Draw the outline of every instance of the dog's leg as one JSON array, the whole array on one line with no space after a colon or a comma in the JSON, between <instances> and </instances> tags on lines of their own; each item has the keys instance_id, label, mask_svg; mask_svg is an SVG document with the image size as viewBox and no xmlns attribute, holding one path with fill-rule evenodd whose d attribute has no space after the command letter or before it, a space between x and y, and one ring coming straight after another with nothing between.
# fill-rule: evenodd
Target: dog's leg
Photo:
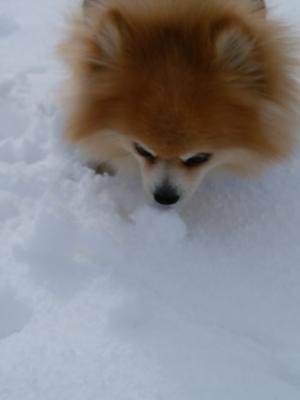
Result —
<instances>
[{"instance_id":1,"label":"dog's leg","mask_svg":"<svg viewBox=\"0 0 300 400\"><path fill-rule=\"evenodd\" d=\"M101 163L100 165L99 163L95 169L95 173L99 175L102 175L106 174L112 176L116 175L116 172L114 168L108 163Z\"/></svg>"},{"instance_id":2,"label":"dog's leg","mask_svg":"<svg viewBox=\"0 0 300 400\"><path fill-rule=\"evenodd\" d=\"M99 163L91 161L90 161L86 163L87 167L95 171L95 174L100 175L102 175L106 174L112 176L116 175L116 172L114 168L107 162Z\"/></svg>"}]
</instances>

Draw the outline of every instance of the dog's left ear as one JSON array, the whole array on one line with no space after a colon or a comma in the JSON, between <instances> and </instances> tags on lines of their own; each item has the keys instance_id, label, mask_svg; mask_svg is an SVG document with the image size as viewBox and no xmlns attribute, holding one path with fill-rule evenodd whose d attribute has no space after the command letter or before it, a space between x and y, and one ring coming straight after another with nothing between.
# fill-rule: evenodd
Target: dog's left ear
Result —
<instances>
[{"instance_id":1,"label":"dog's left ear","mask_svg":"<svg viewBox=\"0 0 300 400\"><path fill-rule=\"evenodd\" d=\"M257 13L263 17L266 17L267 10L266 7L265 0L247 0L249 1L251 6L253 10L253 12Z\"/></svg>"},{"instance_id":2,"label":"dog's left ear","mask_svg":"<svg viewBox=\"0 0 300 400\"><path fill-rule=\"evenodd\" d=\"M257 45L255 37L243 27L236 24L226 25L223 27L219 27L214 39L215 55L217 63L226 71L231 74L232 78L238 83L245 85L253 85L261 76L261 67L257 55Z\"/></svg>"}]
</instances>

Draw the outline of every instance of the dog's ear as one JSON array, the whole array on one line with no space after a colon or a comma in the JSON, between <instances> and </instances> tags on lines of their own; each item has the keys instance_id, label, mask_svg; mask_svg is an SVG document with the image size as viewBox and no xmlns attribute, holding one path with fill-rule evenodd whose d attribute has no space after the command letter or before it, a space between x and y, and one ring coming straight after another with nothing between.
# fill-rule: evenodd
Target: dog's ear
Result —
<instances>
[{"instance_id":1,"label":"dog's ear","mask_svg":"<svg viewBox=\"0 0 300 400\"><path fill-rule=\"evenodd\" d=\"M100 47L105 54L110 57L114 56L120 48L121 44L121 40L127 29L125 19L122 15L121 12L116 9L111 9L107 7L108 3L104 0L83 0L83 9L87 23L92 29ZM100 20L96 17L101 15ZM97 11L94 9L98 8Z\"/></svg>"},{"instance_id":2,"label":"dog's ear","mask_svg":"<svg viewBox=\"0 0 300 400\"><path fill-rule=\"evenodd\" d=\"M93 32L98 45L101 49L106 60L107 61L114 60L121 50L123 45L126 41L131 35L131 30L129 24L126 19L122 12L117 9L107 9L102 11L100 19L93 20L93 15L90 16L88 22Z\"/></svg>"},{"instance_id":3,"label":"dog's ear","mask_svg":"<svg viewBox=\"0 0 300 400\"><path fill-rule=\"evenodd\" d=\"M90 9L94 6L98 6L102 7L106 5L108 1L109 0L83 0L82 5L84 10L86 11Z\"/></svg>"},{"instance_id":4,"label":"dog's ear","mask_svg":"<svg viewBox=\"0 0 300 400\"><path fill-rule=\"evenodd\" d=\"M86 13L90 12L93 6L99 5L100 1L98 0L83 0L82 6L85 13Z\"/></svg>"},{"instance_id":5,"label":"dog's ear","mask_svg":"<svg viewBox=\"0 0 300 400\"><path fill-rule=\"evenodd\" d=\"M260 66L257 54L257 45L255 37L252 37L251 33L239 25L232 25L226 26L226 25L222 28L218 29L214 39L215 53L217 63L222 66L223 69L231 74L234 80L235 76L236 81L245 84L253 84L261 77Z\"/></svg>"},{"instance_id":6,"label":"dog's ear","mask_svg":"<svg viewBox=\"0 0 300 400\"><path fill-rule=\"evenodd\" d=\"M255 48L253 39L239 27L231 26L226 27L217 33L215 40L215 45L216 55L218 60L223 62L226 67L233 70L244 68L251 58L252 60L252 54Z\"/></svg>"},{"instance_id":7,"label":"dog's ear","mask_svg":"<svg viewBox=\"0 0 300 400\"><path fill-rule=\"evenodd\" d=\"M96 1L92 0L84 0L83 2L83 6L84 8L88 7L94 3Z\"/></svg>"},{"instance_id":8,"label":"dog's ear","mask_svg":"<svg viewBox=\"0 0 300 400\"><path fill-rule=\"evenodd\" d=\"M253 12L257 13L263 17L265 17L267 12L266 7L265 0L247 0L249 1L251 6L253 10Z\"/></svg>"}]
</instances>

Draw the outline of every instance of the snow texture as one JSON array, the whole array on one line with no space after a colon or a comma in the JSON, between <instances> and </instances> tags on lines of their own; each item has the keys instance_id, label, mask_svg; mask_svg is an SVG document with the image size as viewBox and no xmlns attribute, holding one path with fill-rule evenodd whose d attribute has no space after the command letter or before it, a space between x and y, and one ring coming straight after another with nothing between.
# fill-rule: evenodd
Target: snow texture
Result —
<instances>
[{"instance_id":1,"label":"snow texture","mask_svg":"<svg viewBox=\"0 0 300 400\"><path fill-rule=\"evenodd\" d=\"M0 317L0 400L7 400L250 400L300 400L300 394L300 157L277 167L261 178L247 181L231 177L206 182L188 205L176 210L162 211L146 205L139 180L95 175L61 140L63 113L57 99L60 84L66 73L55 59L54 48L64 29L64 15L79 2L69 0L1 0L0 5ZM300 4L297 0L272 1L272 12L294 24L299 24Z\"/></svg>"}]
</instances>

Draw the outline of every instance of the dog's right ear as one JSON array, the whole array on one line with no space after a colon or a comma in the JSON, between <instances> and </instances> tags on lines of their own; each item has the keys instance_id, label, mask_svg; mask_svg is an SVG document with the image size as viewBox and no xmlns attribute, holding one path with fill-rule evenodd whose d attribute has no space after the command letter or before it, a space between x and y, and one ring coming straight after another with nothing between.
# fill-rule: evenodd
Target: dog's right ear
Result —
<instances>
[{"instance_id":1,"label":"dog's right ear","mask_svg":"<svg viewBox=\"0 0 300 400\"><path fill-rule=\"evenodd\" d=\"M101 2L98 0L85 0L85 5L87 8L87 15L86 13L87 23L91 29L99 47L102 50L105 60L102 61L110 61L115 59L120 54L123 45L132 35L130 27L128 22L120 10L114 8L108 9L103 8L100 13L93 13L93 6L97 7L101 6Z\"/></svg>"},{"instance_id":2,"label":"dog's right ear","mask_svg":"<svg viewBox=\"0 0 300 400\"><path fill-rule=\"evenodd\" d=\"M132 37L132 33L128 22L122 12L117 9L110 9L104 12L100 28L97 34L98 43L99 45L108 57L113 58L117 56L120 52L125 42Z\"/></svg>"},{"instance_id":3,"label":"dog's right ear","mask_svg":"<svg viewBox=\"0 0 300 400\"><path fill-rule=\"evenodd\" d=\"M86 9L87 9L92 6L96 4L97 2L97 0L84 0L83 3L83 8Z\"/></svg>"}]
</instances>

